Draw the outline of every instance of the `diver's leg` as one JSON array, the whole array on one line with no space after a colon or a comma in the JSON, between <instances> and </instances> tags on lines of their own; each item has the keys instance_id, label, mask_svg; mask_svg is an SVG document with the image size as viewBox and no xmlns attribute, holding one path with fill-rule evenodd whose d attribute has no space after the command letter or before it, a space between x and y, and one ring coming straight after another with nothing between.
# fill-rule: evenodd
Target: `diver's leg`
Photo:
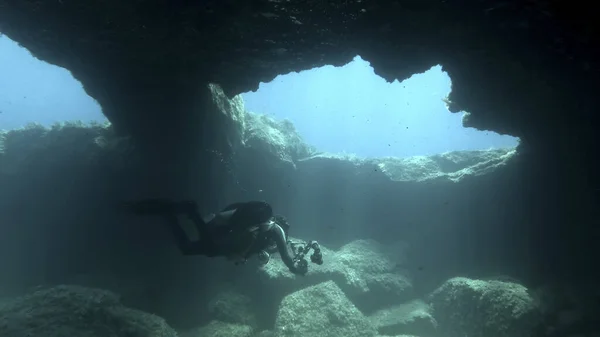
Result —
<instances>
[{"instance_id":1,"label":"diver's leg","mask_svg":"<svg viewBox=\"0 0 600 337\"><path fill-rule=\"evenodd\" d=\"M183 202L178 202L174 204L174 211L178 214L185 214L194 224L201 238L207 234L207 227L205 222L198 209L198 207L195 201L181 201Z\"/></svg>"},{"instance_id":2,"label":"diver's leg","mask_svg":"<svg viewBox=\"0 0 600 337\"><path fill-rule=\"evenodd\" d=\"M206 224L203 218L199 212L197 205L195 201L182 201L178 202L171 202L168 208L166 207L163 208L164 212L162 213L169 216L174 215L184 214L192 221L197 230L200 237L204 237L207 233L207 229Z\"/></svg>"},{"instance_id":3,"label":"diver's leg","mask_svg":"<svg viewBox=\"0 0 600 337\"><path fill-rule=\"evenodd\" d=\"M251 202L240 203L236 209L230 220L230 224L234 227L240 227L244 228L246 227L263 223L269 220L273 217L273 212L272 208L268 203L259 201L249 201Z\"/></svg>"},{"instance_id":4,"label":"diver's leg","mask_svg":"<svg viewBox=\"0 0 600 337\"><path fill-rule=\"evenodd\" d=\"M196 203L192 201L174 202L170 200L157 198L123 203L121 207L137 215L158 215L162 216L173 235L179 248L184 255L197 255L205 253L207 243L206 225L198 211ZM194 223L199 235L199 241L191 241L180 223L178 215L186 215Z\"/></svg>"},{"instance_id":5,"label":"diver's leg","mask_svg":"<svg viewBox=\"0 0 600 337\"><path fill-rule=\"evenodd\" d=\"M199 237L201 240L208 237L208 228L206 223L201 215L197 209L198 208L193 208L195 209L191 209L186 212L186 216L192 221L198 233Z\"/></svg>"},{"instance_id":6,"label":"diver's leg","mask_svg":"<svg viewBox=\"0 0 600 337\"><path fill-rule=\"evenodd\" d=\"M201 248L200 241L191 241L188 237L184 230L180 225L179 220L176 214L170 214L165 216L167 225L172 233L176 241L177 246L184 255L197 255L202 254Z\"/></svg>"}]
</instances>

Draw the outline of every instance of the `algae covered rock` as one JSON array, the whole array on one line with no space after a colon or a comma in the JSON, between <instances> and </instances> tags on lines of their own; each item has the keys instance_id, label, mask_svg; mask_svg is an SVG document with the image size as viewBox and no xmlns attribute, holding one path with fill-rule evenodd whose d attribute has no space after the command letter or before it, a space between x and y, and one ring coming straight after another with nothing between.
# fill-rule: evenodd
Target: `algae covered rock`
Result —
<instances>
[{"instance_id":1,"label":"algae covered rock","mask_svg":"<svg viewBox=\"0 0 600 337\"><path fill-rule=\"evenodd\" d=\"M48 128L41 125L32 123L22 128L8 131L0 131L0 174L13 175L24 174L33 170L48 170L49 167L76 166L86 167L91 164L103 163L108 168L121 169L133 164L137 159L132 141L127 137L118 137L110 123L94 123L86 124L79 121L74 122L58 123Z\"/></svg>"},{"instance_id":2,"label":"algae covered rock","mask_svg":"<svg viewBox=\"0 0 600 337\"><path fill-rule=\"evenodd\" d=\"M437 331L437 323L431 314L429 305L421 300L414 300L409 302L380 310L371 315L369 318L380 334L394 336L401 335L434 336Z\"/></svg>"},{"instance_id":3,"label":"algae covered rock","mask_svg":"<svg viewBox=\"0 0 600 337\"><path fill-rule=\"evenodd\" d=\"M345 295L343 291L331 280L323 283L300 290L285 297L280 305L275 324L275 337L302 337L306 336L317 337L376 337L376 330L369 321L354 305Z\"/></svg>"},{"instance_id":4,"label":"algae covered rock","mask_svg":"<svg viewBox=\"0 0 600 337\"><path fill-rule=\"evenodd\" d=\"M252 306L252 302L250 298L244 295L231 291L226 291L218 294L211 300L208 307L209 311L214 317L216 319L220 321L247 325L255 327L257 324L256 318Z\"/></svg>"},{"instance_id":5,"label":"algae covered rock","mask_svg":"<svg viewBox=\"0 0 600 337\"><path fill-rule=\"evenodd\" d=\"M304 276L297 276L291 273L283 263L278 255L273 257L269 263L260 270L261 275L267 284L274 283L279 287L283 287L290 292L312 285L331 280L335 281L361 310L369 311L374 310L386 305L401 303L413 298L414 294L412 284L405 271L399 268L405 261L406 245L400 242L389 246L383 245L374 240L356 240L335 251L322 247L323 265L310 265L308 274Z\"/></svg>"},{"instance_id":6,"label":"algae covered rock","mask_svg":"<svg viewBox=\"0 0 600 337\"><path fill-rule=\"evenodd\" d=\"M338 266L344 273L347 284L351 285L360 293L369 293L375 296L391 296L396 298L406 295L406 292L412 289L409 279L402 272L399 268L405 261L406 244L399 242L393 245L388 246L381 244L374 240L367 239L353 241L343 246L338 250L336 255Z\"/></svg>"},{"instance_id":7,"label":"algae covered rock","mask_svg":"<svg viewBox=\"0 0 600 337\"><path fill-rule=\"evenodd\" d=\"M430 303L434 311L434 316L439 324L439 330L444 332L447 337L484 337L488 336L503 337L529 337L540 321L540 313L535 301L524 286L511 282L474 280L460 277L448 280L430 295Z\"/></svg>"},{"instance_id":8,"label":"algae covered rock","mask_svg":"<svg viewBox=\"0 0 600 337\"><path fill-rule=\"evenodd\" d=\"M182 334L182 337L249 337L253 335L253 328L249 326L241 324L228 323L215 320L213 320L205 326L199 328L193 329L187 332Z\"/></svg>"},{"instance_id":9,"label":"algae covered rock","mask_svg":"<svg viewBox=\"0 0 600 337\"><path fill-rule=\"evenodd\" d=\"M514 148L508 148L504 149L497 149L474 151L454 151L432 156L415 156L407 158L388 158L376 160L378 166L392 181L415 181L420 182L434 180L444 180L454 182L458 182L466 177L483 175L492 172L501 167L505 166L517 153Z\"/></svg>"},{"instance_id":10,"label":"algae covered rock","mask_svg":"<svg viewBox=\"0 0 600 337\"><path fill-rule=\"evenodd\" d=\"M103 290L73 286L57 286L57 287L39 290L25 296L5 302L0 308L0 337L64 337L68 336L87 337L177 337L177 333L160 317L137 310L127 308L120 303L118 296L113 293Z\"/></svg>"},{"instance_id":11,"label":"algae covered rock","mask_svg":"<svg viewBox=\"0 0 600 337\"><path fill-rule=\"evenodd\" d=\"M244 144L249 148L256 150L256 153L268 157L269 162L273 164L286 164L295 167L295 162L300 159L310 156L315 150L306 144L293 125L289 120L278 121L266 115L257 114L250 112L246 112L246 126L244 138Z\"/></svg>"},{"instance_id":12,"label":"algae covered rock","mask_svg":"<svg viewBox=\"0 0 600 337\"><path fill-rule=\"evenodd\" d=\"M206 107L207 111L212 123L219 126L219 135L224 138L228 146L235 146L243 142L243 137L245 129L245 105L242 97L238 95L230 99L227 96L219 85L215 84L209 84L208 89L210 92L212 100Z\"/></svg>"}]
</instances>

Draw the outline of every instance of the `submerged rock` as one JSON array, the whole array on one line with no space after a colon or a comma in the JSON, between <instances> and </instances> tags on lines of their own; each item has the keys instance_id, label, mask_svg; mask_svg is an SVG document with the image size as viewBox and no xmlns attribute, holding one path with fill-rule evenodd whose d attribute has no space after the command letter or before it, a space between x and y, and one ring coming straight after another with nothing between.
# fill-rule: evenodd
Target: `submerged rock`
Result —
<instances>
[{"instance_id":1,"label":"submerged rock","mask_svg":"<svg viewBox=\"0 0 600 337\"><path fill-rule=\"evenodd\" d=\"M0 308L0 337L64 337L68 336L87 337L177 337L177 333L160 317L137 310L127 308L120 303L118 296L113 293L103 290L73 286L57 286L57 287L39 290L25 296L5 302Z\"/></svg>"},{"instance_id":2,"label":"submerged rock","mask_svg":"<svg viewBox=\"0 0 600 337\"><path fill-rule=\"evenodd\" d=\"M437 323L430 313L430 308L426 303L421 300L415 300L410 302L380 310L373 314L369 318L372 323L377 329L380 334L392 336L403 335L432 336L436 334L437 328Z\"/></svg>"},{"instance_id":3,"label":"submerged rock","mask_svg":"<svg viewBox=\"0 0 600 337\"><path fill-rule=\"evenodd\" d=\"M283 164L295 167L295 162L300 159L311 155L315 150L304 142L292 123L288 120L278 121L266 115L257 114L250 112L246 112L245 116L246 120L246 126L244 132L244 143L247 148L252 149L262 156L268 156L269 163L277 165Z\"/></svg>"},{"instance_id":4,"label":"submerged rock","mask_svg":"<svg viewBox=\"0 0 600 337\"><path fill-rule=\"evenodd\" d=\"M267 265L261 268L261 274L266 282L277 283L278 287L284 287L291 292L312 285L331 280L335 281L360 309L364 311L372 311L388 305L404 302L414 297L413 287L409 278L404 271L398 267L404 263L406 246L401 243L391 246L385 246L373 240L357 240L343 246L337 251L333 251L322 246L322 251L324 264L320 266L311 264L306 276L298 276L291 274L278 255L273 257Z\"/></svg>"},{"instance_id":5,"label":"submerged rock","mask_svg":"<svg viewBox=\"0 0 600 337\"><path fill-rule=\"evenodd\" d=\"M587 282L567 283L559 283L545 284L534 291L534 296L539 304L543 316L543 320L540 326L541 335L554 336L597 336L598 326L598 312L600 312L600 290L595 282Z\"/></svg>"},{"instance_id":6,"label":"submerged rock","mask_svg":"<svg viewBox=\"0 0 600 337\"><path fill-rule=\"evenodd\" d=\"M249 337L253 335L253 328L247 325L239 324L229 323L213 320L205 326L199 328L193 329L187 332L182 334L182 337Z\"/></svg>"},{"instance_id":7,"label":"submerged rock","mask_svg":"<svg viewBox=\"0 0 600 337\"><path fill-rule=\"evenodd\" d=\"M386 174L392 181L415 181L446 180L454 182L458 182L468 176L474 176L483 175L492 172L501 167L506 165L516 154L516 149L512 148L498 149L474 151L454 151L432 156L417 156L406 158L390 158L378 160L378 165L382 172Z\"/></svg>"},{"instance_id":8,"label":"submerged rock","mask_svg":"<svg viewBox=\"0 0 600 337\"><path fill-rule=\"evenodd\" d=\"M49 127L33 123L18 129L7 131L0 130L0 175L18 176L37 169L46 168L52 165L66 163L73 167L79 167L88 169L90 165L97 165L101 163L112 169L122 169L128 167L137 161L139 156L135 153L133 144L129 138L118 136L112 127L110 123L91 123L87 124L80 121L57 123Z\"/></svg>"},{"instance_id":9,"label":"submerged rock","mask_svg":"<svg viewBox=\"0 0 600 337\"><path fill-rule=\"evenodd\" d=\"M210 302L208 306L209 311L217 320L225 322L248 325L253 327L257 327L257 321L252 306L252 302L250 298L244 295L236 293L232 291L228 291L217 294Z\"/></svg>"},{"instance_id":10,"label":"submerged rock","mask_svg":"<svg viewBox=\"0 0 600 337\"><path fill-rule=\"evenodd\" d=\"M254 337L274 337L275 335L275 333L273 331L269 330L265 330L258 332Z\"/></svg>"},{"instance_id":11,"label":"submerged rock","mask_svg":"<svg viewBox=\"0 0 600 337\"><path fill-rule=\"evenodd\" d=\"M275 337L302 337L306 336L315 337L376 337L376 330L369 321L354 305L345 295L343 291L331 280L323 283L303 289L287 296L283 299L278 312L275 325Z\"/></svg>"},{"instance_id":12,"label":"submerged rock","mask_svg":"<svg viewBox=\"0 0 600 337\"><path fill-rule=\"evenodd\" d=\"M430 295L430 303L434 311L434 316L439 324L439 330L444 332L446 337L484 337L488 336L503 337L529 337L540 321L540 312L534 300L524 286L512 282L475 280L458 277L447 281Z\"/></svg>"},{"instance_id":13,"label":"submerged rock","mask_svg":"<svg viewBox=\"0 0 600 337\"><path fill-rule=\"evenodd\" d=\"M245 112L244 144L247 150L254 150L253 154L268 158L269 165L288 165L294 168L298 167L308 171L321 171L324 167L372 174L375 167L392 181L403 182L445 181L458 182L466 177L483 175L494 171L506 165L517 153L516 148L506 148L483 150L461 151L452 151L441 154L426 156L414 156L406 158L389 157L385 158L363 158L350 154L340 154L319 152L313 147L306 144L291 122L287 120L276 120L269 116L250 112Z\"/></svg>"}]
</instances>

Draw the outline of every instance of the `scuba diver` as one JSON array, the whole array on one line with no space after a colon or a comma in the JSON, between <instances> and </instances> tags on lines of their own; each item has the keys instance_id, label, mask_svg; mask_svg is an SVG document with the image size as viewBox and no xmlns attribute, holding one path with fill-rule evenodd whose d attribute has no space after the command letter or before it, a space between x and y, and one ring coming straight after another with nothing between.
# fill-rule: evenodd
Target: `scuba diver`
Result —
<instances>
[{"instance_id":1,"label":"scuba diver","mask_svg":"<svg viewBox=\"0 0 600 337\"><path fill-rule=\"evenodd\" d=\"M323 264L322 256L319 244L315 241L311 241L305 245L291 242L287 238L290 225L282 216L274 216L271 206L267 202L255 201L234 203L224 208L221 212L202 217L195 202L191 201L175 202L164 199L147 199L139 201L129 202L124 204L126 210L138 215L155 215L164 217L167 225L173 234L179 248L184 255L203 255L209 257L222 256L234 261L238 264L245 263L249 257L256 255L263 264L269 263L270 253L278 251L284 263L292 273L302 275L306 274L308 270L308 263L304 257L312 250L311 261L316 264ZM197 234L197 239L191 240L182 226L181 215L191 221ZM287 247L288 242L291 246L293 257Z\"/></svg>"}]
</instances>

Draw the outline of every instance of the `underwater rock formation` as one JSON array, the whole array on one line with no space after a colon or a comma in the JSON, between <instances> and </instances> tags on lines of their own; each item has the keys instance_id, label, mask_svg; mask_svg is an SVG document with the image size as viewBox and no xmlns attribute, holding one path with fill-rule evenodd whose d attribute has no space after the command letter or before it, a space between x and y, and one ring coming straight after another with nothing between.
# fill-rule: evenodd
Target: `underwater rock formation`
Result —
<instances>
[{"instance_id":1,"label":"underwater rock formation","mask_svg":"<svg viewBox=\"0 0 600 337\"><path fill-rule=\"evenodd\" d=\"M253 331L252 327L246 325L231 323L220 322L221 321L216 321L212 321L205 326L191 330L181 334L181 337L208 337L206 336L215 337L249 337L253 336Z\"/></svg>"},{"instance_id":2,"label":"underwater rock formation","mask_svg":"<svg viewBox=\"0 0 600 337\"><path fill-rule=\"evenodd\" d=\"M536 300L543 315L543 324L540 324L538 332L535 336L553 337L566 336L596 336L600 320L597 313L600 312L600 290L596 283L581 283L579 284L560 285L558 284L548 284L533 290L532 295Z\"/></svg>"},{"instance_id":3,"label":"underwater rock formation","mask_svg":"<svg viewBox=\"0 0 600 337\"><path fill-rule=\"evenodd\" d=\"M255 337L274 337L275 335L276 334L272 331L268 330L264 330L257 333Z\"/></svg>"},{"instance_id":4,"label":"underwater rock formation","mask_svg":"<svg viewBox=\"0 0 600 337\"><path fill-rule=\"evenodd\" d=\"M516 149L496 149L480 151L454 151L438 155L426 156L417 156L406 158L381 158L371 159L332 154L319 154L300 160L297 166L303 166L306 170L310 170L314 167L329 166L352 166L357 175L379 171L385 174L391 181L408 182L443 181L458 182L465 178L488 174L507 164L516 154Z\"/></svg>"},{"instance_id":5,"label":"underwater rock formation","mask_svg":"<svg viewBox=\"0 0 600 337\"><path fill-rule=\"evenodd\" d=\"M394 181L416 181L420 182L434 180L446 180L454 182L458 182L463 179L469 177L482 175L490 173L506 165L517 153L516 149L496 149L477 151L454 151L432 156L417 156L406 158L390 158L377 160L373 160L381 170Z\"/></svg>"},{"instance_id":6,"label":"underwater rock formation","mask_svg":"<svg viewBox=\"0 0 600 337\"><path fill-rule=\"evenodd\" d=\"M296 169L296 162L300 159L310 156L315 150L306 144L300 136L291 122L287 120L277 121L270 117L265 115L246 112L245 115L244 144L247 149L247 157L256 160L261 160L264 166L275 165L275 166L288 165Z\"/></svg>"},{"instance_id":7,"label":"underwater rock formation","mask_svg":"<svg viewBox=\"0 0 600 337\"><path fill-rule=\"evenodd\" d=\"M578 106L568 120L572 127L585 128L585 117L593 106L590 94L597 85L597 26L592 16L566 4L531 2L490 3L477 1L445 2L384 1L369 3L360 1L300 2L256 1L208 1L202 4L187 1L130 3L106 1L80 6L67 1L45 2L2 0L0 4L0 31L29 49L38 58L66 68L82 82L86 91L102 105L106 114L115 125L147 143L174 142L155 138L153 132L162 128L175 129L184 125L185 114L203 114L193 109L200 96L196 88L211 82L221 84L229 96L257 88L259 82L268 82L278 75L325 65L342 65L358 54L373 64L376 72L388 81L405 79L436 64L442 64L454 80L449 104L454 112L461 109L471 112L468 124L472 126L536 139L536 144L548 139L566 122L562 112L569 106Z\"/></svg>"},{"instance_id":8,"label":"underwater rock formation","mask_svg":"<svg viewBox=\"0 0 600 337\"><path fill-rule=\"evenodd\" d=\"M247 296L231 291L226 291L218 294L209 302L209 311L218 321L247 325L253 327L257 327L257 322L253 307L252 300Z\"/></svg>"},{"instance_id":9,"label":"underwater rock formation","mask_svg":"<svg viewBox=\"0 0 600 337\"><path fill-rule=\"evenodd\" d=\"M125 307L119 301L118 296L108 291L74 286L58 286L53 288L38 290L24 296L3 303L0 307L0 336L7 337L51 337L74 336L104 337L109 335L114 336L147 337L178 337L177 333L160 317Z\"/></svg>"},{"instance_id":10,"label":"underwater rock formation","mask_svg":"<svg viewBox=\"0 0 600 337\"><path fill-rule=\"evenodd\" d=\"M261 165L267 166L278 166L285 163L304 172L316 171L325 167L332 171L339 170L348 170L360 174L371 173L375 170L382 171L391 181L409 182L442 181L458 182L468 177L483 175L490 173L505 166L518 152L513 148L470 151L453 151L437 155L425 156L416 156L405 158L362 158L352 155L347 155L328 153L320 153L314 148L305 143L292 124L288 121L278 121L267 115L247 113L246 118L245 144L251 149L253 155L268 156L268 160L261 161Z\"/></svg>"},{"instance_id":11,"label":"underwater rock formation","mask_svg":"<svg viewBox=\"0 0 600 337\"><path fill-rule=\"evenodd\" d=\"M414 300L406 303L379 310L368 317L373 325L377 327L378 332L382 335L393 336L403 335L422 336L434 336L438 335L437 327L437 323L430 312L430 307L423 300Z\"/></svg>"},{"instance_id":12,"label":"underwater rock formation","mask_svg":"<svg viewBox=\"0 0 600 337\"><path fill-rule=\"evenodd\" d=\"M218 139L216 143L212 144L213 148L220 149L224 149L231 148L244 141L245 133L249 126L246 125L246 112L244 102L241 96L236 96L230 99L224 93L220 86L212 83L207 86L210 92L211 102L202 108L208 110L207 119L203 124L205 128L203 131L204 135L210 134L213 140ZM218 130L214 129L215 124L219 126Z\"/></svg>"},{"instance_id":13,"label":"underwater rock formation","mask_svg":"<svg viewBox=\"0 0 600 337\"><path fill-rule=\"evenodd\" d=\"M458 277L447 281L430 295L429 301L435 318L439 324L439 331L443 331L446 337L460 337L464 336L483 337L491 335L501 337L530 337L539 323L541 318L540 311L533 297L529 294L528 289L519 284L509 282L476 280Z\"/></svg>"},{"instance_id":14,"label":"underwater rock formation","mask_svg":"<svg viewBox=\"0 0 600 337\"><path fill-rule=\"evenodd\" d=\"M392 246L384 246L373 240L358 240L345 245L335 252L322 246L324 264L320 266L316 265L311 265L306 276L296 276L290 273L277 254L268 264L261 269L261 275L268 285L274 287L284 287L288 292L298 290L304 287L332 280L338 285L357 306L361 311L366 312L378 309L388 304L401 303L414 297L411 281L402 268L406 247L402 243Z\"/></svg>"},{"instance_id":15,"label":"underwater rock formation","mask_svg":"<svg viewBox=\"0 0 600 337\"><path fill-rule=\"evenodd\" d=\"M322 337L372 337L376 336L376 331L369 321L354 305L346 296L342 290L331 280L323 283L300 290L285 297L281 303L276 319L275 332L275 337L301 337L305 336Z\"/></svg>"},{"instance_id":16,"label":"underwater rock formation","mask_svg":"<svg viewBox=\"0 0 600 337\"><path fill-rule=\"evenodd\" d=\"M82 172L88 167L100 164L100 156L104 165L111 165L104 168L110 170L117 170L122 169L136 158L133 146L128 138L119 137L115 135L110 123L102 124L93 123L88 125L80 122L66 122L47 128L38 124L32 124L20 129L5 131L0 130L0 175L11 176L26 175L28 171L38 169L42 166L63 165L67 163L72 166L77 165Z\"/></svg>"}]
</instances>

